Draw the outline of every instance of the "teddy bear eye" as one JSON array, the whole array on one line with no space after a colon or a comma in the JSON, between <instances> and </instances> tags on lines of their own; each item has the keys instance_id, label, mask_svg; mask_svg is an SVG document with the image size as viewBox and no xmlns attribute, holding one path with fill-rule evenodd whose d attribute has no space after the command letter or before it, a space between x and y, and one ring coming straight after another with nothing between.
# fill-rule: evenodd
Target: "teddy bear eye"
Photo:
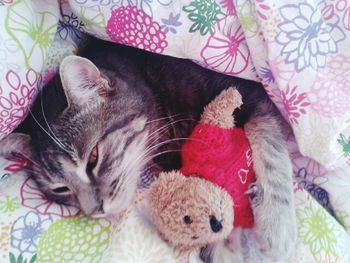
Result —
<instances>
[{"instance_id":1,"label":"teddy bear eye","mask_svg":"<svg viewBox=\"0 0 350 263\"><path fill-rule=\"evenodd\" d=\"M191 224L193 221L190 216L187 215L183 217L183 221L187 224Z\"/></svg>"}]
</instances>

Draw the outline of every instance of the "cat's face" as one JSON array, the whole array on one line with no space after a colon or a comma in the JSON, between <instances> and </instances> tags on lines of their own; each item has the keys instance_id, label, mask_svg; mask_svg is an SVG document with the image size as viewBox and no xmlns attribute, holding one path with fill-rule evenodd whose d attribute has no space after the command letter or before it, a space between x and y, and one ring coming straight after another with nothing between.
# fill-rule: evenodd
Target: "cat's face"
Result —
<instances>
[{"instance_id":1,"label":"cat's face","mask_svg":"<svg viewBox=\"0 0 350 263\"><path fill-rule=\"evenodd\" d=\"M89 60L75 56L70 56L63 61L60 68L60 75L62 83L68 102L68 107L53 120L48 121L48 125L42 124L43 128L37 128L33 133L23 146L33 162L33 170L32 175L44 193L51 199L60 203L77 206L81 208L86 215L100 216L117 214L129 205L137 186L137 181L144 166L147 152L147 139L149 134L146 116L138 110L137 105L141 103L138 99L131 96L128 101L119 99L115 86L123 83L112 83L107 75L97 69ZM14 134L12 138L16 139Z\"/></svg>"}]
</instances>

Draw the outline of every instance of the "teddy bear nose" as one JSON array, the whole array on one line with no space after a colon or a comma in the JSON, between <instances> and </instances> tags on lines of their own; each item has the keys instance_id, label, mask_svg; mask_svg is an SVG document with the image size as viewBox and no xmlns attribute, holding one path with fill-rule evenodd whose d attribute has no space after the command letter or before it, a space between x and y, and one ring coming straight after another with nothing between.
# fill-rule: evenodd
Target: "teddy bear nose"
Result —
<instances>
[{"instance_id":1,"label":"teddy bear nose","mask_svg":"<svg viewBox=\"0 0 350 263\"><path fill-rule=\"evenodd\" d=\"M215 216L211 216L210 219L210 224L211 228L214 233L218 233L222 228L222 226L221 222L217 220Z\"/></svg>"}]
</instances>

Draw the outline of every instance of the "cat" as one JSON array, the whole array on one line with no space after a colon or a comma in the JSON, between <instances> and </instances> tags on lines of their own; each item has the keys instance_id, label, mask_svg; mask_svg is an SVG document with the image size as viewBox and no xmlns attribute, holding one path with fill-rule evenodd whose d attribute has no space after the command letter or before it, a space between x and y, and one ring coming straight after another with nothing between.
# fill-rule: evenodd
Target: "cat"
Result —
<instances>
[{"instance_id":1,"label":"cat","mask_svg":"<svg viewBox=\"0 0 350 263\"><path fill-rule=\"evenodd\" d=\"M61 63L59 72L37 97L29 116L17 130L1 141L1 154L21 154L33 162L28 172L48 198L59 203L80 207L85 214L95 217L100 217L119 214L130 204L135 192L141 172L146 166L164 169L178 169L181 165L179 154L182 144L191 131L199 118L204 106L223 90L229 87L236 87L243 97L243 106L235 112L236 125L245 129L252 148L254 170L257 178L257 185L252 185L250 194L255 216L257 240L265 254L277 259L289 252L296 237L296 219L293 200L291 164L281 130L282 118L269 100L261 84L225 75L203 68L189 60L154 54L128 47L97 40L93 40L79 55L66 57ZM205 251L211 251L203 260L207 262L224 262L215 251L227 251L224 253L233 253L234 248L227 242L221 246L211 246Z\"/></svg>"}]
</instances>

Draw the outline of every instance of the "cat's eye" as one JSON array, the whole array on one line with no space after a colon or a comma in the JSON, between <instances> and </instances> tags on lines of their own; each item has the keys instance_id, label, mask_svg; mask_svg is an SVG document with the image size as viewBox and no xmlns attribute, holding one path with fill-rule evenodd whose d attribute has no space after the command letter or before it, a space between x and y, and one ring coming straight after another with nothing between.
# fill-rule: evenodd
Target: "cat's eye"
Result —
<instances>
[{"instance_id":1,"label":"cat's eye","mask_svg":"<svg viewBox=\"0 0 350 263\"><path fill-rule=\"evenodd\" d=\"M97 165L98 159L98 146L96 145L91 152L89 158L87 166L87 170L92 171L95 167Z\"/></svg>"},{"instance_id":2,"label":"cat's eye","mask_svg":"<svg viewBox=\"0 0 350 263\"><path fill-rule=\"evenodd\" d=\"M56 184L50 189L55 193L61 195L66 195L71 194L71 190L65 185L60 183Z\"/></svg>"},{"instance_id":3,"label":"cat's eye","mask_svg":"<svg viewBox=\"0 0 350 263\"><path fill-rule=\"evenodd\" d=\"M183 217L183 221L187 224L191 224L193 221L190 216L187 215Z\"/></svg>"}]
</instances>

